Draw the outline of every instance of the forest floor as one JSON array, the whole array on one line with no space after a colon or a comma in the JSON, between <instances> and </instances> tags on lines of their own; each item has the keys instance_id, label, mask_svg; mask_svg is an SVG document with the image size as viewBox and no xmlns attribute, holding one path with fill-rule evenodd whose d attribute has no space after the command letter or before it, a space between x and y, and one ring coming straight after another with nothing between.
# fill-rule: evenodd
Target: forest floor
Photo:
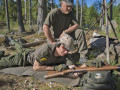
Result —
<instances>
[{"instance_id":1,"label":"forest floor","mask_svg":"<svg viewBox=\"0 0 120 90\"><path fill-rule=\"evenodd\" d=\"M58 83L49 82L45 82L38 80L37 80L32 77L22 77L24 76L20 77L15 75L2 74L1 72L0 77L0 90L78 90L81 88L77 87L73 87L66 85Z\"/></svg>"},{"instance_id":2,"label":"forest floor","mask_svg":"<svg viewBox=\"0 0 120 90\"><path fill-rule=\"evenodd\" d=\"M73 87L71 86L58 83L45 82L38 80L37 80L32 77L18 77L20 76L6 74L0 73L0 90L80 90L80 87ZM29 32L25 33L22 35L10 33L6 34L8 36L13 36L14 40L15 39L21 38L24 39L28 42L30 43L31 42L35 41L36 39L39 40L44 40L46 39L43 33L42 33L38 35L37 33L32 33ZM11 54L15 54L16 52L15 50L11 50L6 48L7 47L1 46L0 47L0 51L1 49L6 51L5 55L6 53L6 55ZM87 34L86 38L88 42L91 36L92 38L92 35L93 31L90 31L88 35ZM38 46L39 48L41 44L33 47L30 48L35 48L35 50ZM89 44L89 42L86 43Z\"/></svg>"}]
</instances>

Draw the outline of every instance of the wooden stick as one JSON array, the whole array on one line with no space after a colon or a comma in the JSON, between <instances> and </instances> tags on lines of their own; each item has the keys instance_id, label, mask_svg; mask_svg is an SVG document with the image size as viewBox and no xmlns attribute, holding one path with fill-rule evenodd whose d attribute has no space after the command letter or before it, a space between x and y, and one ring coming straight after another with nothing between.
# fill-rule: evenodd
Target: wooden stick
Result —
<instances>
[{"instance_id":1,"label":"wooden stick","mask_svg":"<svg viewBox=\"0 0 120 90\"><path fill-rule=\"evenodd\" d=\"M109 38L108 25L108 16L107 11L108 13L107 8L106 0L104 1L105 3L105 9L106 21L106 46L107 56L106 60L107 59L108 64L110 64L109 53Z\"/></svg>"}]
</instances>

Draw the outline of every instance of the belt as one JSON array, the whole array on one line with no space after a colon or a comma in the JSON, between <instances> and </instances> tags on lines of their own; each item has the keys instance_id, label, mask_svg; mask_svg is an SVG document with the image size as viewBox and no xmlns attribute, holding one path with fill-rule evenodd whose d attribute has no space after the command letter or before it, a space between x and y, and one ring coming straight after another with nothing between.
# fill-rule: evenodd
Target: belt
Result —
<instances>
[{"instance_id":1,"label":"belt","mask_svg":"<svg viewBox=\"0 0 120 90\"><path fill-rule=\"evenodd\" d=\"M25 53L24 51L24 56L23 63L23 67L24 67L29 63L26 61L30 61L27 59L31 57L30 56L33 51L28 52L30 53Z\"/></svg>"}]
</instances>

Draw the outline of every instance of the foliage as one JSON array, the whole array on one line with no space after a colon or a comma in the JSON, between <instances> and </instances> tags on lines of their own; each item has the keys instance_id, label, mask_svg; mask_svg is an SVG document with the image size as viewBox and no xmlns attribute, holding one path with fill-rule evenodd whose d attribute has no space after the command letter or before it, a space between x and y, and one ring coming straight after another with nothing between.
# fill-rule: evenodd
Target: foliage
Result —
<instances>
[{"instance_id":1,"label":"foliage","mask_svg":"<svg viewBox=\"0 0 120 90\"><path fill-rule=\"evenodd\" d=\"M114 6L113 9L113 21L114 19L117 23L119 27L120 25L120 3L118 6Z\"/></svg>"},{"instance_id":2,"label":"foliage","mask_svg":"<svg viewBox=\"0 0 120 90\"><path fill-rule=\"evenodd\" d=\"M37 0L31 0L31 4L32 2L31 7L32 15L31 16L33 25L34 24L36 24L37 20L37 16L38 12L37 14L38 10L38 4ZM27 17L27 21L29 21L29 7L30 1L28 0L26 0L27 4L26 8L27 10L26 9L27 13L26 12L27 16L26 17ZM23 20L25 20L25 3L24 0L22 0L22 8ZM33 14L33 12L34 12L34 13Z\"/></svg>"},{"instance_id":3,"label":"foliage","mask_svg":"<svg viewBox=\"0 0 120 90\"><path fill-rule=\"evenodd\" d=\"M97 11L94 7L95 6L92 6L90 7L86 10L85 17L86 15L85 20L85 24L87 24L91 25L96 21L99 16L98 12ZM95 25L98 26L98 23Z\"/></svg>"},{"instance_id":4,"label":"foliage","mask_svg":"<svg viewBox=\"0 0 120 90\"><path fill-rule=\"evenodd\" d=\"M13 0L9 0L8 5L9 14L10 22L16 22L17 18L17 9L16 2Z\"/></svg>"},{"instance_id":5,"label":"foliage","mask_svg":"<svg viewBox=\"0 0 120 90\"><path fill-rule=\"evenodd\" d=\"M82 24L84 26L88 23L85 22L86 18L86 13L88 9L88 8L86 4L84 4L83 9L83 16L82 21L83 19Z\"/></svg>"},{"instance_id":6,"label":"foliage","mask_svg":"<svg viewBox=\"0 0 120 90\"><path fill-rule=\"evenodd\" d=\"M0 0L0 21L5 22L5 4L4 0Z\"/></svg>"},{"instance_id":7,"label":"foliage","mask_svg":"<svg viewBox=\"0 0 120 90\"><path fill-rule=\"evenodd\" d=\"M120 75L117 75L117 71L116 70L112 73L115 74L113 76L113 80L115 84L116 90L120 90Z\"/></svg>"},{"instance_id":8,"label":"foliage","mask_svg":"<svg viewBox=\"0 0 120 90\"><path fill-rule=\"evenodd\" d=\"M37 21L38 9L38 4L36 0L34 0L36 1L32 0L32 12L34 11L34 13L32 13L32 21L34 25L35 23L36 25Z\"/></svg>"}]
</instances>

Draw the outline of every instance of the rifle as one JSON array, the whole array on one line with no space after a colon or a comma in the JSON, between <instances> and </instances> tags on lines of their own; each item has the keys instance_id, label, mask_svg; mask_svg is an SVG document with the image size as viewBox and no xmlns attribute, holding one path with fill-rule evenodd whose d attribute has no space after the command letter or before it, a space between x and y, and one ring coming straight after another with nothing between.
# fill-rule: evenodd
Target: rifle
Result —
<instances>
[{"instance_id":1,"label":"rifle","mask_svg":"<svg viewBox=\"0 0 120 90\"><path fill-rule=\"evenodd\" d=\"M113 66L103 66L99 68L93 67L83 67L85 68L81 67L75 67L75 69L68 69L60 72L58 71L49 71L48 70L47 75L44 76L45 79L53 78L54 77L61 76L71 73L83 72L84 70L84 72L89 71L100 71L111 70L115 70L120 69L120 65L117 65Z\"/></svg>"}]
</instances>

